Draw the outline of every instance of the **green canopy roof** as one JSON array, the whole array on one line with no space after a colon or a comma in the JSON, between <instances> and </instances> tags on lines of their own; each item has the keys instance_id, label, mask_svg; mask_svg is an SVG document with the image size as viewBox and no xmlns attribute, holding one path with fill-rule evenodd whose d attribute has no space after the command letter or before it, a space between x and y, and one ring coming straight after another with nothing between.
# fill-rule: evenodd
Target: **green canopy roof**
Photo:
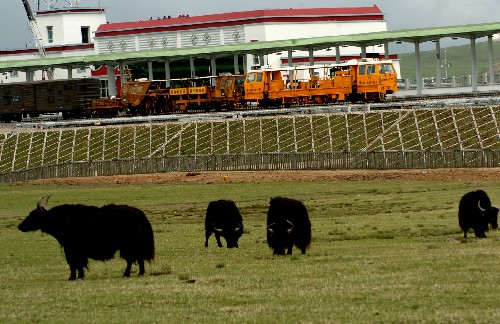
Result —
<instances>
[{"instance_id":1,"label":"green canopy roof","mask_svg":"<svg viewBox=\"0 0 500 324\"><path fill-rule=\"evenodd\" d=\"M413 29L333 36L260 42L214 46L195 47L176 49L168 49L126 52L100 55L74 56L55 58L0 61L0 71L32 69L32 70L45 69L49 67L61 67L59 68L107 64L116 64L120 62L132 63L141 61L160 60L178 60L194 57L228 56L233 54L272 53L287 50L297 50L322 49L330 47L346 45L355 46L370 46L390 42L425 42L447 37L467 38L468 39L489 36L500 32L500 22L493 23Z\"/></svg>"}]
</instances>

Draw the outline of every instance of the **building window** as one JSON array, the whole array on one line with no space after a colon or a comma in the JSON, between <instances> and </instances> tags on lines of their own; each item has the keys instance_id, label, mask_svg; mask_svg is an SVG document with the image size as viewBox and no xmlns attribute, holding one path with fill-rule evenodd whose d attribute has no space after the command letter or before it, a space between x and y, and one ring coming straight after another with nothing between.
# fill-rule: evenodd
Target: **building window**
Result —
<instances>
[{"instance_id":1,"label":"building window","mask_svg":"<svg viewBox=\"0 0 500 324\"><path fill-rule=\"evenodd\" d=\"M18 71L10 71L10 76L13 77L18 77Z\"/></svg>"},{"instance_id":2,"label":"building window","mask_svg":"<svg viewBox=\"0 0 500 324\"><path fill-rule=\"evenodd\" d=\"M87 26L82 26L81 29L82 43L90 43L90 28Z\"/></svg>"},{"instance_id":3,"label":"building window","mask_svg":"<svg viewBox=\"0 0 500 324\"><path fill-rule=\"evenodd\" d=\"M84 67L79 67L76 69L77 73L84 73L86 72L86 68Z\"/></svg>"},{"instance_id":4,"label":"building window","mask_svg":"<svg viewBox=\"0 0 500 324\"><path fill-rule=\"evenodd\" d=\"M53 43L53 26L47 26L47 35L48 43Z\"/></svg>"}]
</instances>

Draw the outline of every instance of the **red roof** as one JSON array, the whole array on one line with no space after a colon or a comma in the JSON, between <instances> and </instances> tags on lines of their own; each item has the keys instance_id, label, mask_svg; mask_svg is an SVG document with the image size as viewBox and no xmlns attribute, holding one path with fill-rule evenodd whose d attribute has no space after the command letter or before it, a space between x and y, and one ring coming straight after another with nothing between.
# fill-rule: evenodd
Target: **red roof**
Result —
<instances>
[{"instance_id":1,"label":"red roof","mask_svg":"<svg viewBox=\"0 0 500 324\"><path fill-rule=\"evenodd\" d=\"M375 5L371 7L320 8L300 9L268 9L197 16L169 18L153 19L144 21L111 23L100 25L96 32L96 37L113 36L144 33L202 28L240 25L269 22L304 22L327 21L346 21L369 20L383 20L384 17L380 9Z\"/></svg>"}]
</instances>

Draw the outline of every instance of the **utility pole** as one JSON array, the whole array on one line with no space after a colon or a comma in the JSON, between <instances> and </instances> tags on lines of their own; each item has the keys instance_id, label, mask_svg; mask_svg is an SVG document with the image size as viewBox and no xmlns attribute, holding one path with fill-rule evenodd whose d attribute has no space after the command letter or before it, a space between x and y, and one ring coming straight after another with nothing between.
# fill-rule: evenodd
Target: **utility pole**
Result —
<instances>
[{"instance_id":1,"label":"utility pole","mask_svg":"<svg viewBox=\"0 0 500 324\"><path fill-rule=\"evenodd\" d=\"M444 60L442 62L441 67L444 67L445 69L445 78L448 79L447 69L450 67L451 67L451 61L447 60L447 53L445 49L444 54Z\"/></svg>"}]
</instances>

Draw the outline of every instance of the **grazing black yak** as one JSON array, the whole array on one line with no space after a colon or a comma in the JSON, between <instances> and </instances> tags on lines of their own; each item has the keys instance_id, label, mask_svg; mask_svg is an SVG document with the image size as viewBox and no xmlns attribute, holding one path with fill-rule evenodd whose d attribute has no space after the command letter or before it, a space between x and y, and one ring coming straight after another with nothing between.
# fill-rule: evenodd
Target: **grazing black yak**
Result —
<instances>
[{"instance_id":1,"label":"grazing black yak","mask_svg":"<svg viewBox=\"0 0 500 324\"><path fill-rule=\"evenodd\" d=\"M117 251L120 250L120 256L127 261L127 265L124 276L129 278L132 264L137 262L139 266L139 276L145 273L144 264L145 260L149 262L154 259L154 238L151 225L143 212L136 208L125 205L108 205L101 207L78 205L62 205L47 209L48 196L45 202L45 207L41 205L43 197L37 202L37 208L17 227L24 232L40 230L54 237L63 247L66 259L70 267L70 275L69 280L75 280L77 270L79 279L84 279L84 267L88 268L88 258L104 261L112 259Z\"/></svg>"},{"instance_id":2,"label":"grazing black yak","mask_svg":"<svg viewBox=\"0 0 500 324\"><path fill-rule=\"evenodd\" d=\"M207 208L205 222L205 237L206 235L205 247L208 247L208 240L212 233L214 233L219 247L223 246L220 240L221 236L225 238L228 248L238 247L238 241L243 232L243 224L242 217L237 207L233 201L227 200L219 200L210 202Z\"/></svg>"},{"instance_id":3,"label":"grazing black yak","mask_svg":"<svg viewBox=\"0 0 500 324\"><path fill-rule=\"evenodd\" d=\"M469 229L473 229L476 237L481 238L486 238L485 232L489 230L489 225L491 225L493 229L497 229L498 225L497 220L499 209L491 205L491 202L487 194L482 190L478 190L476 191L468 192L460 199L458 216L459 224L464 233L464 238L467 238L467 233Z\"/></svg>"},{"instance_id":4,"label":"grazing black yak","mask_svg":"<svg viewBox=\"0 0 500 324\"><path fill-rule=\"evenodd\" d=\"M280 197L271 198L267 218L267 242L274 254L284 255L287 248L287 254L292 254L292 249L294 245L301 250L303 255L311 242L311 225L306 207L300 201L288 198Z\"/></svg>"}]
</instances>

